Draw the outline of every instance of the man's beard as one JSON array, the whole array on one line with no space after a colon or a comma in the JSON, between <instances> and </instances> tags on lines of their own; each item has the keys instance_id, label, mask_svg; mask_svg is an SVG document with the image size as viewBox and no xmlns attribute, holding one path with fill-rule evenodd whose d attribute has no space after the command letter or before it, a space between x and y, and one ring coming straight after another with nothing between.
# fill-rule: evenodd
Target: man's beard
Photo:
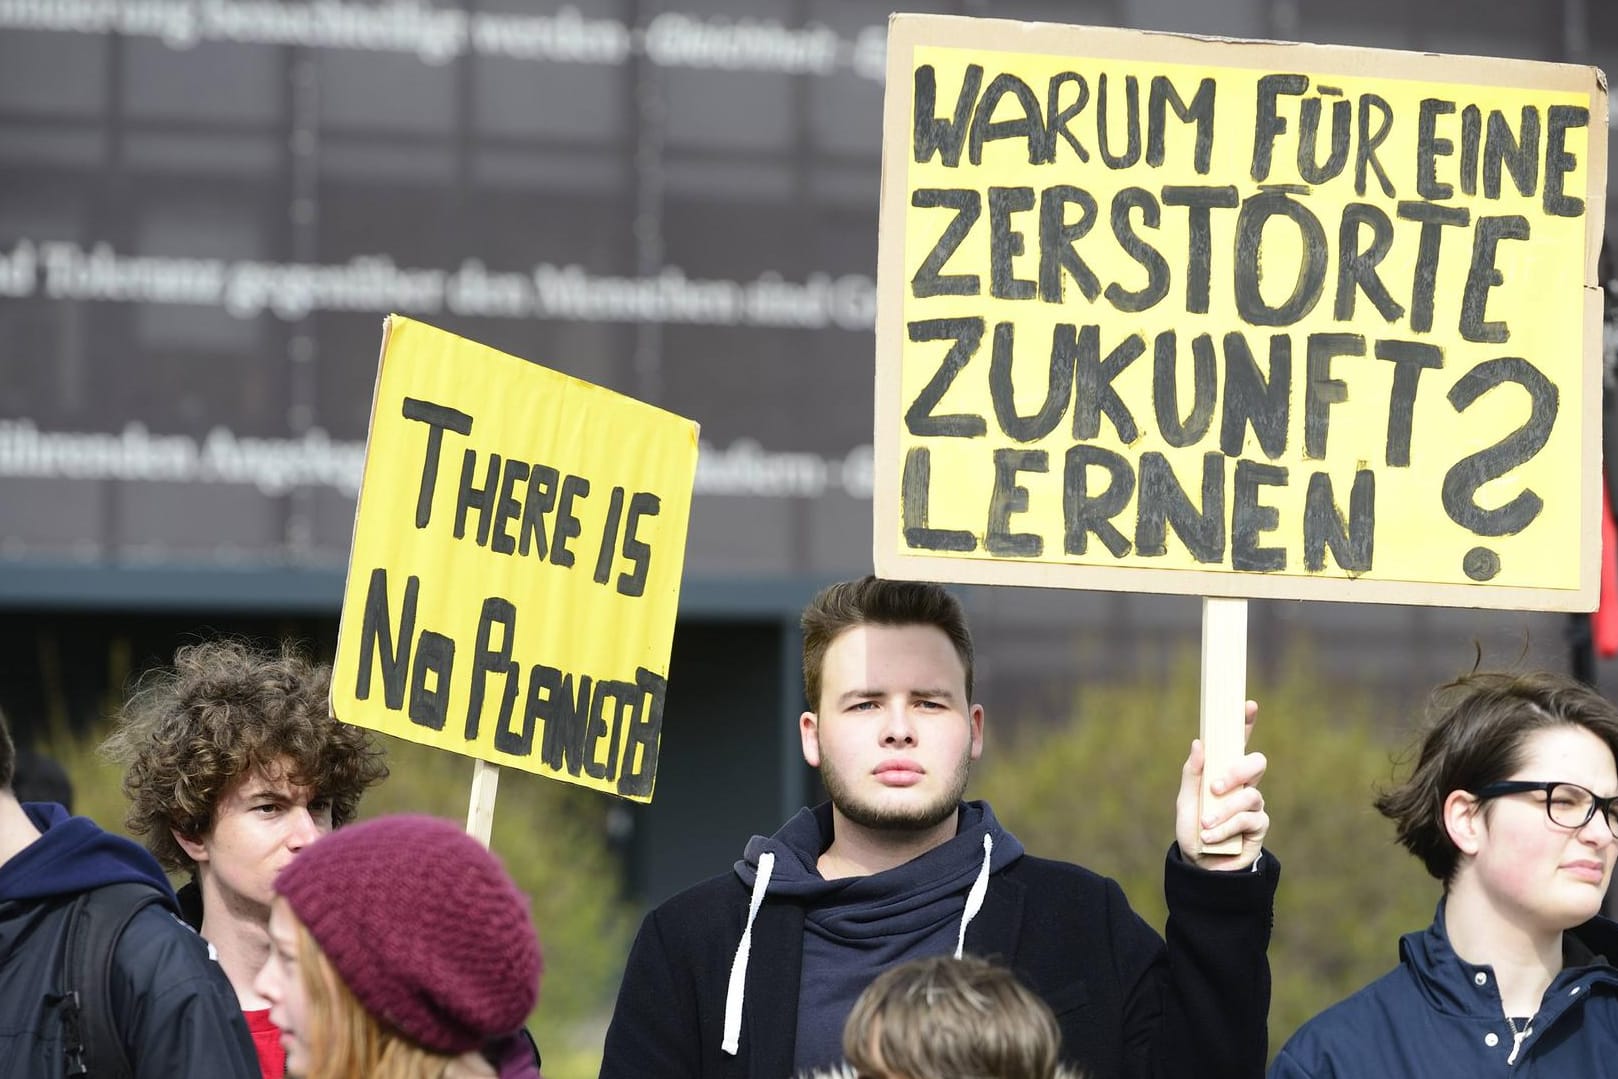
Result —
<instances>
[{"instance_id":1,"label":"man's beard","mask_svg":"<svg viewBox=\"0 0 1618 1079\"><path fill-rule=\"evenodd\" d=\"M967 785L971 759L969 753L963 755L953 779L933 802L917 805L884 807L861 801L851 787L823 754L820 771L822 782L833 805L851 823L871 830L901 832L924 832L939 825L955 813Z\"/></svg>"}]
</instances>

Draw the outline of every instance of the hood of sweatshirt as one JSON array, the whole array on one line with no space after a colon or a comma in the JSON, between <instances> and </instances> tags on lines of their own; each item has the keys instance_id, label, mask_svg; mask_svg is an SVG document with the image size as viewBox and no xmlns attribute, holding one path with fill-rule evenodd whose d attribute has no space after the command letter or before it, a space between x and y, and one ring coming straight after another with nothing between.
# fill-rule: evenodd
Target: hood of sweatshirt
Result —
<instances>
[{"instance_id":1,"label":"hood of sweatshirt","mask_svg":"<svg viewBox=\"0 0 1618 1079\"><path fill-rule=\"evenodd\" d=\"M826 881L819 873L816 862L833 840L833 818L830 803L800 811L771 837L754 836L734 870L751 893L745 928L732 965L726 1003L722 1051L737 1055L753 922L766 896L792 897L806 902L806 931L846 942L911 937L937 929L943 920L958 920L956 955L961 954L968 925L982 906L990 875L1017 860L1024 853L1021 843L1000 825L985 801L961 803L956 835L943 844L899 866L876 874Z\"/></svg>"},{"instance_id":2,"label":"hood of sweatshirt","mask_svg":"<svg viewBox=\"0 0 1618 1079\"><path fill-rule=\"evenodd\" d=\"M0 866L0 901L37 900L80 893L106 884L134 881L145 882L162 892L170 909L179 913L172 887L154 857L142 847L128 839L105 831L89 818L70 816L62 806L52 803L27 803L22 807L32 823L41 830L41 837Z\"/></svg>"},{"instance_id":3,"label":"hood of sweatshirt","mask_svg":"<svg viewBox=\"0 0 1618 1079\"><path fill-rule=\"evenodd\" d=\"M963 802L959 808L957 833L949 841L901 865L879 873L826 881L815 866L833 840L833 819L830 803L801 810L771 837L754 836L745 847L743 859L734 865L738 876L749 889L755 886L760 858L768 852L775 856L767 894L806 900L809 906L806 920L823 934L850 940L889 935L908 935L935 923L942 917L961 917L961 897L981 874L999 872L1024 854L1022 844L999 823L986 801Z\"/></svg>"}]
</instances>

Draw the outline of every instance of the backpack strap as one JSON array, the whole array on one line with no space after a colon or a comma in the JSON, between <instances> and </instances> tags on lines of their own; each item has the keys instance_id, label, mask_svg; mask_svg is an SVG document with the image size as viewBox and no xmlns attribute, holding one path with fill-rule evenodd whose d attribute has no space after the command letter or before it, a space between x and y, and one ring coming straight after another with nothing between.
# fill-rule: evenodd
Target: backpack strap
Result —
<instances>
[{"instance_id":1,"label":"backpack strap","mask_svg":"<svg viewBox=\"0 0 1618 1079\"><path fill-rule=\"evenodd\" d=\"M164 895L153 886L138 882L119 882L88 890L74 899L68 915L60 988L64 1057L69 1079L132 1079L133 1069L127 1056L111 998L113 959L119 938L132 919L147 906L164 901Z\"/></svg>"}]
</instances>

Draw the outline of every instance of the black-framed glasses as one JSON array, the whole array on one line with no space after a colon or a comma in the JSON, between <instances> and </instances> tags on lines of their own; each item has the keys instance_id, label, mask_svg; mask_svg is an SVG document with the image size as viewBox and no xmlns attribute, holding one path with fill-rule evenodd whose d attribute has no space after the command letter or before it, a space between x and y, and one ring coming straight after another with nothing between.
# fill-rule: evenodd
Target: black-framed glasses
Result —
<instances>
[{"instance_id":1,"label":"black-framed glasses","mask_svg":"<svg viewBox=\"0 0 1618 1079\"><path fill-rule=\"evenodd\" d=\"M1581 785L1560 781L1510 780L1487 784L1472 792L1480 801L1518 793L1543 792L1546 796L1545 806L1547 815L1554 824L1572 830L1584 827L1599 810L1603 813L1610 830L1618 838L1618 796L1603 798Z\"/></svg>"}]
</instances>

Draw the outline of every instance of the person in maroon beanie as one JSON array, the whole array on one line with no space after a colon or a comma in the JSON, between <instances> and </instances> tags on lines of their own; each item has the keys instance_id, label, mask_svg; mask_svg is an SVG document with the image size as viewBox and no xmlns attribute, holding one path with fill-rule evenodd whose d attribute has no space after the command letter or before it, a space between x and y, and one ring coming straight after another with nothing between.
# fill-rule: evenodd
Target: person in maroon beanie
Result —
<instances>
[{"instance_id":1,"label":"person in maroon beanie","mask_svg":"<svg viewBox=\"0 0 1618 1079\"><path fill-rule=\"evenodd\" d=\"M254 987L271 1004L271 1018L281 1030L289 1074L306 1079L401 1079L405 1077L539 1079L538 1058L522 1027L537 1000L542 962L527 900L492 854L451 822L428 816L396 814L353 825L317 840L276 876L269 928L272 949Z\"/></svg>"}]
</instances>

